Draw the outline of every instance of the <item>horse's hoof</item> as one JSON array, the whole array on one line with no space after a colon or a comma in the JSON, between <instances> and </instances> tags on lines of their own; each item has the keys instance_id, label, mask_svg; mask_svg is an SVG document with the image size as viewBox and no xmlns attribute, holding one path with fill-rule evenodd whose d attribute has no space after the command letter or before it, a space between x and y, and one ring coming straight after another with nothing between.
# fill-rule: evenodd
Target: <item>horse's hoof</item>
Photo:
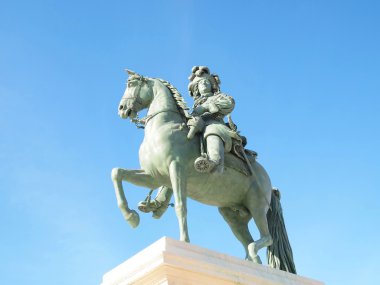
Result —
<instances>
[{"instance_id":1,"label":"horse's hoof","mask_svg":"<svg viewBox=\"0 0 380 285\"><path fill-rule=\"evenodd\" d=\"M160 207L153 211L152 217L156 219L160 219L162 215L166 212L169 206L168 204L164 204L160 206Z\"/></svg>"},{"instance_id":2,"label":"horse's hoof","mask_svg":"<svg viewBox=\"0 0 380 285\"><path fill-rule=\"evenodd\" d=\"M253 257L252 260L254 263L258 264L262 264L261 258L257 255L258 256Z\"/></svg>"},{"instance_id":3,"label":"horse's hoof","mask_svg":"<svg viewBox=\"0 0 380 285\"><path fill-rule=\"evenodd\" d=\"M132 210L129 217L127 218L126 219L129 224L132 228L136 228L139 224L140 220L139 214L134 210Z\"/></svg>"},{"instance_id":4,"label":"horse's hoof","mask_svg":"<svg viewBox=\"0 0 380 285\"><path fill-rule=\"evenodd\" d=\"M142 212L146 213L153 212L160 208L162 205L163 204L156 200L154 200L149 202L144 200L138 203L138 209Z\"/></svg>"},{"instance_id":5,"label":"horse's hoof","mask_svg":"<svg viewBox=\"0 0 380 285\"><path fill-rule=\"evenodd\" d=\"M248 251L250 258L251 261L257 264L262 264L262 262L258 254L257 253L258 251L256 247L257 247L257 244L254 242L252 242L252 243L248 245Z\"/></svg>"}]
</instances>

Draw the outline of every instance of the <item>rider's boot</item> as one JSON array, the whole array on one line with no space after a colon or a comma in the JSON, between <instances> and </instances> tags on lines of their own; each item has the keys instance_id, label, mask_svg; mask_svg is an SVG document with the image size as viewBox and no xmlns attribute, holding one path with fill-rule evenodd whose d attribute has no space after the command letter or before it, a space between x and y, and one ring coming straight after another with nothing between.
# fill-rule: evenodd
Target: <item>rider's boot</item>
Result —
<instances>
[{"instance_id":1,"label":"rider's boot","mask_svg":"<svg viewBox=\"0 0 380 285\"><path fill-rule=\"evenodd\" d=\"M165 213L169 205L169 203L173 193L172 189L165 186L161 186L159 190L157 194L157 195L153 201L146 200L139 202L138 207L140 210L146 213L150 212L154 212L153 213L152 217L158 219Z\"/></svg>"},{"instance_id":2,"label":"rider's boot","mask_svg":"<svg viewBox=\"0 0 380 285\"><path fill-rule=\"evenodd\" d=\"M207 149L207 157L202 156L196 159L194 165L196 170L200 172L207 173L211 172L219 174L223 173L224 167L224 144L222 140L219 136L214 135L210 135L206 137Z\"/></svg>"}]
</instances>

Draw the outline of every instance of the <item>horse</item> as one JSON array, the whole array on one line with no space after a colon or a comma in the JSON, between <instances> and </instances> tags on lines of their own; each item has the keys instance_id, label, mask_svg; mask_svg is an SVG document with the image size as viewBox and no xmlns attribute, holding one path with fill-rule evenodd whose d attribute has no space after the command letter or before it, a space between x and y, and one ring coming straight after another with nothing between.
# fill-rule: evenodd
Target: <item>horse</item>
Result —
<instances>
[{"instance_id":1,"label":"horse","mask_svg":"<svg viewBox=\"0 0 380 285\"><path fill-rule=\"evenodd\" d=\"M138 120L138 113L144 109L148 109L145 121L144 138L139 150L139 157L141 169L135 170L120 168L113 168L111 174L115 190L118 206L127 222L134 228L138 226L140 220L137 212L129 207L123 189L122 181L126 181L138 186L155 189L161 186L165 186L172 189L175 202L175 210L179 225L180 241L190 242L187 224L187 197L204 204L217 207L220 213L244 248L246 255L246 259L258 264L262 263L257 251L267 246L270 266L290 272L296 273L290 246L284 226L278 218L282 219L281 207L279 203L279 193L272 189L270 178L264 168L256 161L251 162L252 175L247 175L226 166L223 174L197 172L194 167L194 161L200 154L200 140L198 135L189 140L188 135L189 130L186 123L189 116L184 99L173 85L162 79L145 77L127 69L128 75L127 86L118 108L118 115L124 119ZM247 224L253 218L261 236L256 242L252 237ZM283 228L279 227L273 223L276 219Z\"/></svg>"}]
</instances>

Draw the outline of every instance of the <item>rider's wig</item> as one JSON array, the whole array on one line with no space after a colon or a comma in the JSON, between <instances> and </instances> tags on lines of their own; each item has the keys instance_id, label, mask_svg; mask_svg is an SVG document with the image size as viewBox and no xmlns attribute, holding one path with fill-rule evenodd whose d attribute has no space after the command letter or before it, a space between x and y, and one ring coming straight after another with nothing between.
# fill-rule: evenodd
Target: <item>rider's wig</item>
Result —
<instances>
[{"instance_id":1,"label":"rider's wig","mask_svg":"<svg viewBox=\"0 0 380 285\"><path fill-rule=\"evenodd\" d=\"M207 79L211 84L213 93L216 93L220 91L220 87L219 86L221 82L219 76L215 74L210 74L210 71L208 67L204 66L195 66L192 68L192 72L188 79L190 80L188 87L189 92L192 97L199 97L198 82L203 79Z\"/></svg>"}]
</instances>

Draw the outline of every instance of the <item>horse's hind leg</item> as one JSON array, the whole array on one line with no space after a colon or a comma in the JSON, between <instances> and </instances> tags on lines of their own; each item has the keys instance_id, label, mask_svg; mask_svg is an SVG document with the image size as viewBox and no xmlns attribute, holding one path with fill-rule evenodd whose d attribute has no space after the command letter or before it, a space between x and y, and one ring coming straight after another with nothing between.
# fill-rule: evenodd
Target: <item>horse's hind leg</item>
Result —
<instances>
[{"instance_id":1,"label":"horse's hind leg","mask_svg":"<svg viewBox=\"0 0 380 285\"><path fill-rule=\"evenodd\" d=\"M138 226L139 222L139 217L138 213L134 210L132 210L128 207L128 203L125 197L124 190L123 191L122 181L127 181L133 184L151 189L155 188L159 185L155 185L153 178L142 170L130 170L119 168L114 168L112 171L111 176L114 186L118 205L124 217L130 225L134 228Z\"/></svg>"},{"instance_id":2,"label":"horse's hind leg","mask_svg":"<svg viewBox=\"0 0 380 285\"><path fill-rule=\"evenodd\" d=\"M263 248L271 245L273 241L269 231L266 215L268 208L266 205L265 207L257 208L250 209L250 211L257 227L260 233L260 239L248 245L248 249L249 255L253 262L261 264L262 263L260 258L258 255L258 251Z\"/></svg>"},{"instance_id":3,"label":"horse's hind leg","mask_svg":"<svg viewBox=\"0 0 380 285\"><path fill-rule=\"evenodd\" d=\"M240 241L243 246L246 253L246 259L249 260L250 258L248 247L254 241L250 233L248 228L248 224L251 218L251 215L247 213L243 213L237 209L237 211L227 207L223 207L218 209L220 213L231 229L236 238Z\"/></svg>"}]
</instances>

